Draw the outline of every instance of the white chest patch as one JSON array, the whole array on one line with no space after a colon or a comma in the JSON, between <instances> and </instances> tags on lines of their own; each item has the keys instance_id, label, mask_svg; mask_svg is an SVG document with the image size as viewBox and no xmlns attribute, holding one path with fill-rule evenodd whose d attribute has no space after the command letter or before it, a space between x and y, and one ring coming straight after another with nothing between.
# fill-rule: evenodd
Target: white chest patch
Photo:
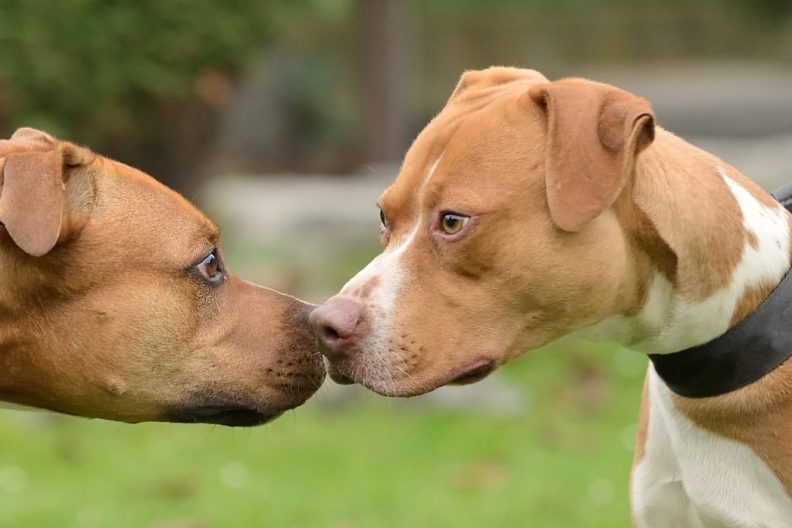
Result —
<instances>
[{"instance_id":1,"label":"white chest patch","mask_svg":"<svg viewBox=\"0 0 792 528\"><path fill-rule=\"evenodd\" d=\"M699 427L677 410L673 404L670 391L650 366L648 375L650 410L644 458L634 471L632 485L632 505L637 528L787 528L792 526L792 501L770 468L750 449L742 444L716 435Z\"/></svg>"}]
</instances>

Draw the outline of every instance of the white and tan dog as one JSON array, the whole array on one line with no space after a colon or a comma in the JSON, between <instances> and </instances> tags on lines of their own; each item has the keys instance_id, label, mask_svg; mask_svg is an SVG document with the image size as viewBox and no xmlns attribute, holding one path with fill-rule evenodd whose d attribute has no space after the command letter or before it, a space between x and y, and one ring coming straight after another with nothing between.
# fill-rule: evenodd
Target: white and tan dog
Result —
<instances>
[{"instance_id":1,"label":"white and tan dog","mask_svg":"<svg viewBox=\"0 0 792 528\"><path fill-rule=\"evenodd\" d=\"M421 394L448 383L476 381L523 352L569 334L612 340L644 353L667 354L708 342L751 314L790 268L790 214L767 194L727 164L657 126L647 101L614 87L577 78L551 82L537 72L503 67L465 73L444 109L416 139L394 184L381 195L383 252L310 317L336 380L357 382L381 394L404 396ZM674 394L650 366L645 386L631 490L634 523L641 528L740 527L789 528L792 522L792 363L787 362L755 383L722 396L693 399Z\"/></svg>"}]
</instances>

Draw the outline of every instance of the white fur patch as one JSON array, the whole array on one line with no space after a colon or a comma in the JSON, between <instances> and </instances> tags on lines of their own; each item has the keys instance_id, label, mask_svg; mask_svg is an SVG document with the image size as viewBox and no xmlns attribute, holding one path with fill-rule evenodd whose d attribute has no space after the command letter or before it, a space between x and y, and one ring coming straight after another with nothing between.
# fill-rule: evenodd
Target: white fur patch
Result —
<instances>
[{"instance_id":1,"label":"white fur patch","mask_svg":"<svg viewBox=\"0 0 792 528\"><path fill-rule=\"evenodd\" d=\"M366 300L369 305L377 308L367 314L371 322L371 331L362 344L365 350L381 354L387 349L388 340L393 330L389 317L396 305L399 292L403 284L408 280L409 274L401 260L404 253L416 238L423 220L420 207L417 207L417 213L411 227L398 244L394 245L373 259L367 266L348 281L341 291L340 295L348 294L372 280L378 281ZM442 153L429 168L417 191L418 196L427 185L431 179L442 158Z\"/></svg>"},{"instance_id":2,"label":"white fur patch","mask_svg":"<svg viewBox=\"0 0 792 528\"><path fill-rule=\"evenodd\" d=\"M744 188L730 177L723 168L717 167L718 173L724 180L736 199L742 212L745 230L755 236L757 243L756 249L746 242L741 258L732 275L731 281L720 290L702 301L690 302L678 295L665 277L659 274L654 278L644 306L639 314L633 317L614 316L579 332L582 337L594 339L614 340L631 349L654 354L671 353L704 343L724 333L727 329L739 301L748 288L761 285L777 284L789 267L790 251L790 232L783 206L769 208L760 203Z\"/></svg>"},{"instance_id":3,"label":"white fur patch","mask_svg":"<svg viewBox=\"0 0 792 528\"><path fill-rule=\"evenodd\" d=\"M676 409L673 403L671 392L650 366L649 373L649 422L644 458L634 470L632 484L632 505L637 528L754 528L789 528L792 518L792 501L779 481L767 464L745 445L716 435L696 425Z\"/></svg>"},{"instance_id":4,"label":"white fur patch","mask_svg":"<svg viewBox=\"0 0 792 528\"><path fill-rule=\"evenodd\" d=\"M650 366L648 375L649 391L649 419L644 458L633 472L632 501L636 525L640 528L753 528L784 528L792 525L792 501L779 480L763 460L745 445L717 435L697 426L674 406L671 391ZM790 231L783 207L765 207L720 167L716 169L733 194L742 212L745 230L756 238L756 249L748 242L728 285L701 302L689 302L679 296L662 276L654 277L645 306L636 318L612 318L592 330L604 337L603 332L613 331L625 346L650 353L670 353L706 342L726 331L739 301L748 288L778 283L789 267Z\"/></svg>"}]
</instances>

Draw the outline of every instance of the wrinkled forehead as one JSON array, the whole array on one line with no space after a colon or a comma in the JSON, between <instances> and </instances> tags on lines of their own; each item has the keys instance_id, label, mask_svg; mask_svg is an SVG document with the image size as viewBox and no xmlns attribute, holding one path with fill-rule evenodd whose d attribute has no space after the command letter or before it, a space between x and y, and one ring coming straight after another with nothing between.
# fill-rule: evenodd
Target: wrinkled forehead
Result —
<instances>
[{"instance_id":1,"label":"wrinkled forehead","mask_svg":"<svg viewBox=\"0 0 792 528\"><path fill-rule=\"evenodd\" d=\"M158 247L180 258L184 253L199 252L218 243L218 228L194 206L179 194L142 172L116 161L102 158L104 175L100 179L100 210L104 212L106 225L117 224L115 236L145 242L145 247Z\"/></svg>"},{"instance_id":2,"label":"wrinkled forehead","mask_svg":"<svg viewBox=\"0 0 792 528\"><path fill-rule=\"evenodd\" d=\"M416 198L422 196L431 201L449 190L460 192L469 186L448 185L452 183L471 183L477 187L488 185L484 177L517 167L531 136L530 127L539 125L541 118L540 108L526 96L530 87L541 82L537 77L520 78L499 84L484 84L470 87L461 92L459 88L441 111L418 136L408 151L396 181L381 194L379 202L383 210L412 211L416 206Z\"/></svg>"}]
</instances>

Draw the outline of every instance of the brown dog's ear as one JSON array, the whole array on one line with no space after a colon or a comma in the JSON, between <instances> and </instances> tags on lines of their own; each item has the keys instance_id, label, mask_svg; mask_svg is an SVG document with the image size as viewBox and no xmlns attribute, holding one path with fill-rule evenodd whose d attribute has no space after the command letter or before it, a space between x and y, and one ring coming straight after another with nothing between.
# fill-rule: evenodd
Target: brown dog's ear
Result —
<instances>
[{"instance_id":1,"label":"brown dog's ear","mask_svg":"<svg viewBox=\"0 0 792 528\"><path fill-rule=\"evenodd\" d=\"M576 232L613 204L634 171L636 155L652 143L654 136L654 115L650 104L644 99L610 86L580 79L568 79L531 87L529 94L530 98L545 109L548 123L547 134L546 175L547 199L552 219L564 231Z\"/></svg>"},{"instance_id":2,"label":"brown dog's ear","mask_svg":"<svg viewBox=\"0 0 792 528\"><path fill-rule=\"evenodd\" d=\"M18 130L9 140L0 140L0 175L2 182L0 193L0 220L15 243L28 254L38 257L47 253L55 246L60 235L63 213L64 199L63 158L61 144L45 133L27 128Z\"/></svg>"},{"instance_id":3,"label":"brown dog's ear","mask_svg":"<svg viewBox=\"0 0 792 528\"><path fill-rule=\"evenodd\" d=\"M463 73L459 81L450 98L452 100L467 92L472 88L480 89L484 89L493 87L516 81L548 82L547 78L536 70L499 66L494 66L481 70L468 70Z\"/></svg>"}]
</instances>

